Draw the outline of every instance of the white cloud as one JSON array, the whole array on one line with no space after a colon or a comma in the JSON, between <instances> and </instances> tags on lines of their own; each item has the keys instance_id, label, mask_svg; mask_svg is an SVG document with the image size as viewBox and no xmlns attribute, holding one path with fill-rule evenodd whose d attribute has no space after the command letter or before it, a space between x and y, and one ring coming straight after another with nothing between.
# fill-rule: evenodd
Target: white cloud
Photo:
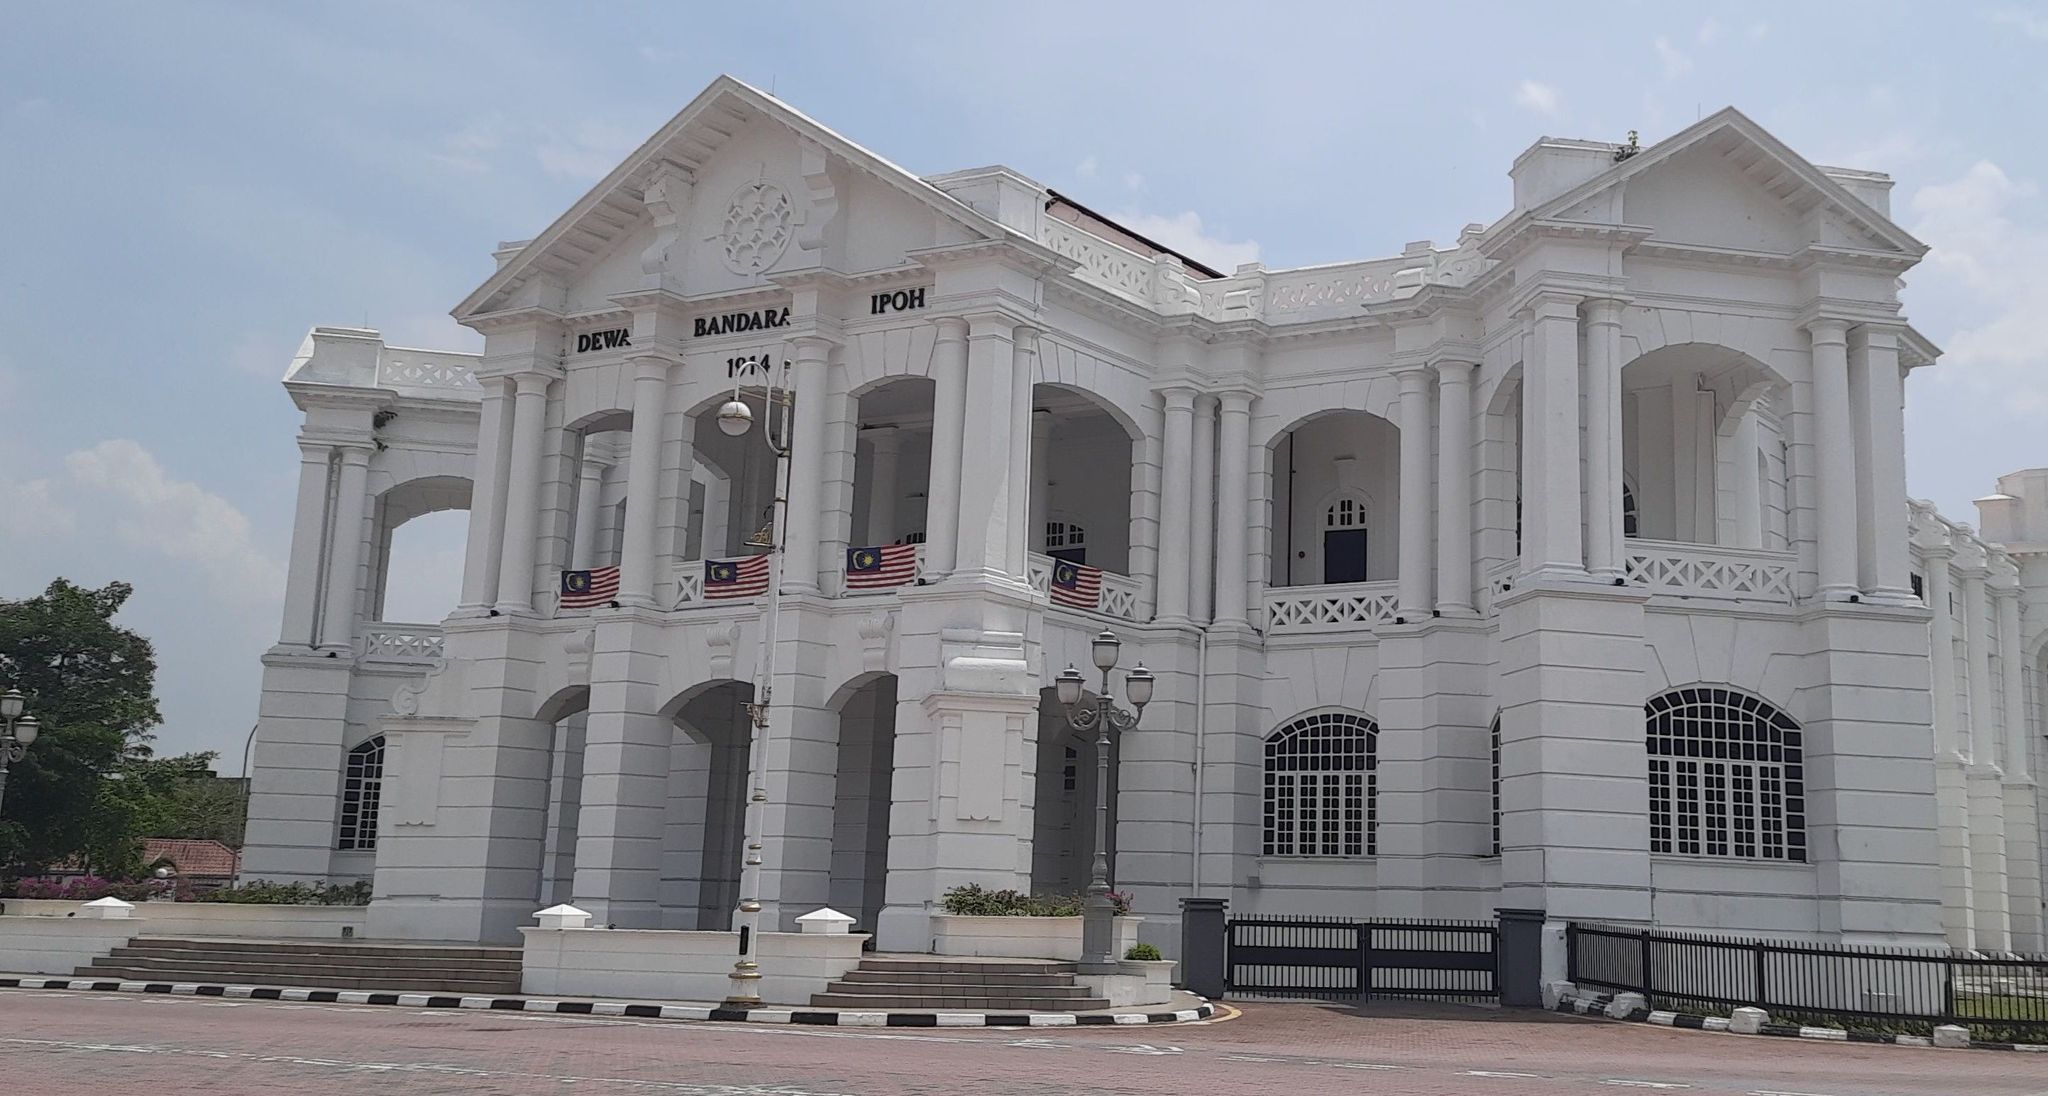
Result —
<instances>
[{"instance_id":1,"label":"white cloud","mask_svg":"<svg viewBox=\"0 0 2048 1096\"><path fill-rule=\"evenodd\" d=\"M1990 12L1987 17L1994 23L2015 28L2028 37L2048 42L2048 16L2041 13L2017 8L2005 8Z\"/></svg>"},{"instance_id":2,"label":"white cloud","mask_svg":"<svg viewBox=\"0 0 2048 1096\"><path fill-rule=\"evenodd\" d=\"M1091 154L1085 157L1075 168L1075 175L1082 179L1094 179L1099 171L1099 163L1097 157Z\"/></svg>"},{"instance_id":3,"label":"white cloud","mask_svg":"<svg viewBox=\"0 0 2048 1096\"><path fill-rule=\"evenodd\" d=\"M1554 86L1532 80L1523 80L1518 85L1514 94L1514 100L1517 105L1544 115L1557 115L1561 104L1561 94Z\"/></svg>"},{"instance_id":4,"label":"white cloud","mask_svg":"<svg viewBox=\"0 0 2048 1096\"><path fill-rule=\"evenodd\" d=\"M1712 45L1719 41L1724 30L1718 20L1710 16L1701 23L1696 34L1697 41L1702 45Z\"/></svg>"},{"instance_id":5,"label":"white cloud","mask_svg":"<svg viewBox=\"0 0 2048 1096\"><path fill-rule=\"evenodd\" d=\"M571 133L549 133L537 140L534 147L536 157L542 169L549 174L586 183L601 179L618 165L641 141L644 135L630 132L620 127L596 122L584 122Z\"/></svg>"},{"instance_id":6,"label":"white cloud","mask_svg":"<svg viewBox=\"0 0 2048 1096\"><path fill-rule=\"evenodd\" d=\"M1978 306L1947 341L1944 374L1998 395L2010 410L2026 412L2048 408L2048 377L2043 377L2039 317L2048 314L2048 281L2037 277L2038 257L2048 249L2048 218L2042 217L2033 183L2014 180L1992 161L1979 161L1954 180L1922 187L1910 199L1915 233L1933 247L1922 268L1931 280L1952 282L1953 298Z\"/></svg>"},{"instance_id":7,"label":"white cloud","mask_svg":"<svg viewBox=\"0 0 2048 1096\"><path fill-rule=\"evenodd\" d=\"M1767 22L1759 21L1751 24L1747 30L1748 37L1753 41L1760 41L1768 36L1771 28Z\"/></svg>"},{"instance_id":8,"label":"white cloud","mask_svg":"<svg viewBox=\"0 0 2048 1096\"><path fill-rule=\"evenodd\" d=\"M21 535L32 535L39 539L67 536L76 530L76 513L64 501L51 481L45 478L15 483L6 491L6 527Z\"/></svg>"},{"instance_id":9,"label":"white cloud","mask_svg":"<svg viewBox=\"0 0 2048 1096\"><path fill-rule=\"evenodd\" d=\"M442 139L438 148L428 154L431 160L442 165L466 172L484 172L490 169L488 157L502 146L504 125L497 119L483 119L471 123Z\"/></svg>"},{"instance_id":10,"label":"white cloud","mask_svg":"<svg viewBox=\"0 0 2048 1096\"><path fill-rule=\"evenodd\" d=\"M196 566L219 595L238 601L274 602L282 596L284 567L254 545L250 520L231 503L191 482L173 478L147 449L131 439L110 439L65 457L66 481L42 490L45 501L63 503L85 527L108 528L130 547Z\"/></svg>"},{"instance_id":11,"label":"white cloud","mask_svg":"<svg viewBox=\"0 0 2048 1096\"><path fill-rule=\"evenodd\" d=\"M1123 177L1123 184L1127 190L1134 192L1142 190L1144 186L1144 176L1137 172L1127 172Z\"/></svg>"},{"instance_id":12,"label":"white cloud","mask_svg":"<svg viewBox=\"0 0 2048 1096\"><path fill-rule=\"evenodd\" d=\"M1224 240L1207 232L1199 215L1191 210L1171 216L1137 213L1119 213L1115 219L1130 230L1227 273L1242 263L1258 261L1261 246L1254 240L1236 241Z\"/></svg>"},{"instance_id":13,"label":"white cloud","mask_svg":"<svg viewBox=\"0 0 2048 1096\"><path fill-rule=\"evenodd\" d=\"M1667 37L1659 36L1654 40L1653 47L1660 61L1665 79L1675 79L1691 71L1693 63L1689 57L1675 47Z\"/></svg>"},{"instance_id":14,"label":"white cloud","mask_svg":"<svg viewBox=\"0 0 2048 1096\"><path fill-rule=\"evenodd\" d=\"M1881 135L1869 141L1822 147L1816 154L1815 161L1835 166L1894 172L1927 156L1928 148L1919 136L1908 132L1898 131Z\"/></svg>"}]
</instances>

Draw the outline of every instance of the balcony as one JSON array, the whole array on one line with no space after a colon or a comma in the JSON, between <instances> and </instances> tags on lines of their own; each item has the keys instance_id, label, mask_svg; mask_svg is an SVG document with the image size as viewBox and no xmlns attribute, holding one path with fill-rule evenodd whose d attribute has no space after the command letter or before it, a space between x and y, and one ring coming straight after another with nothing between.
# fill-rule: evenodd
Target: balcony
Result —
<instances>
[{"instance_id":1,"label":"balcony","mask_svg":"<svg viewBox=\"0 0 2048 1096\"><path fill-rule=\"evenodd\" d=\"M1652 594L1705 599L1793 604L1797 559L1795 553L1638 539L1625 541L1624 574L1629 585L1645 588Z\"/></svg>"},{"instance_id":2,"label":"balcony","mask_svg":"<svg viewBox=\"0 0 2048 1096\"><path fill-rule=\"evenodd\" d=\"M360 658L365 661L407 664L425 664L441 659L445 649L443 632L439 626L378 622L365 624L360 640Z\"/></svg>"},{"instance_id":3,"label":"balcony","mask_svg":"<svg viewBox=\"0 0 2048 1096\"><path fill-rule=\"evenodd\" d=\"M1107 571L1100 571L1101 587L1097 614L1125 621L1141 622L1147 618L1143 614L1144 582L1140 579ZM1028 578L1033 589L1050 597L1052 572L1057 561L1051 557L1031 552L1028 556Z\"/></svg>"},{"instance_id":4,"label":"balcony","mask_svg":"<svg viewBox=\"0 0 2048 1096\"><path fill-rule=\"evenodd\" d=\"M1268 588L1263 599L1265 629L1268 635L1371 631L1394 620L1397 596L1397 583L1389 581Z\"/></svg>"}]
</instances>

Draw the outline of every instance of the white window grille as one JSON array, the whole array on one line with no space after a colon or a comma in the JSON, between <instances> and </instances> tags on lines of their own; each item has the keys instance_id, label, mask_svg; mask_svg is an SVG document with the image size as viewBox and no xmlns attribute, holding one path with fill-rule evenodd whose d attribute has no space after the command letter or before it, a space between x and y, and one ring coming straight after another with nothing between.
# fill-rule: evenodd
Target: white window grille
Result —
<instances>
[{"instance_id":1,"label":"white window grille","mask_svg":"<svg viewBox=\"0 0 2048 1096\"><path fill-rule=\"evenodd\" d=\"M1639 509L1634 490L1624 482L1622 493L1622 512L1625 538L1636 538L1639 534Z\"/></svg>"},{"instance_id":2,"label":"white window grille","mask_svg":"<svg viewBox=\"0 0 2048 1096\"><path fill-rule=\"evenodd\" d=\"M895 542L900 545L915 545L927 543L927 532L920 530L905 534Z\"/></svg>"},{"instance_id":3,"label":"white window grille","mask_svg":"<svg viewBox=\"0 0 2048 1096\"><path fill-rule=\"evenodd\" d=\"M1353 497L1344 497L1336 500L1326 510L1324 529L1344 529L1363 528L1368 524L1369 509L1365 500Z\"/></svg>"},{"instance_id":4,"label":"white window grille","mask_svg":"<svg viewBox=\"0 0 2048 1096\"><path fill-rule=\"evenodd\" d=\"M375 850L377 841L377 826L386 740L380 734L349 750L346 762L338 845L339 850Z\"/></svg>"},{"instance_id":5,"label":"white window grille","mask_svg":"<svg viewBox=\"0 0 2048 1096\"><path fill-rule=\"evenodd\" d=\"M1662 693L1646 705L1650 785L1651 852L1805 862L1806 848L1802 731L1790 717L1758 698L1723 688L1689 687Z\"/></svg>"},{"instance_id":6,"label":"white window grille","mask_svg":"<svg viewBox=\"0 0 2048 1096\"><path fill-rule=\"evenodd\" d=\"M1264 763L1264 856L1362 857L1376 855L1376 722L1355 713L1331 712L1302 717L1277 731L1266 740Z\"/></svg>"},{"instance_id":7,"label":"white window grille","mask_svg":"<svg viewBox=\"0 0 2048 1096\"><path fill-rule=\"evenodd\" d=\"M1492 855L1499 856L1502 850L1502 745L1501 716L1497 712L1492 719L1490 730L1491 770L1491 807Z\"/></svg>"},{"instance_id":8,"label":"white window grille","mask_svg":"<svg viewBox=\"0 0 2048 1096\"><path fill-rule=\"evenodd\" d=\"M1052 520L1046 522L1045 530L1044 549L1048 551L1066 548L1083 547L1087 541L1084 527L1077 523Z\"/></svg>"}]
</instances>

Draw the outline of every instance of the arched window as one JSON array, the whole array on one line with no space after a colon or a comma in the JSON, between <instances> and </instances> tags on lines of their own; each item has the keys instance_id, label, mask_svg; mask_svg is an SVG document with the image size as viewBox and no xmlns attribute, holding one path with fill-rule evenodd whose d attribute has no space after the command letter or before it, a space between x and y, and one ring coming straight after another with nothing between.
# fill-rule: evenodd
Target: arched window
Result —
<instances>
[{"instance_id":1,"label":"arched window","mask_svg":"<svg viewBox=\"0 0 2048 1096\"><path fill-rule=\"evenodd\" d=\"M1624 482L1622 492L1622 513L1625 538L1636 538L1639 534L1639 510L1636 497L1631 487Z\"/></svg>"},{"instance_id":2,"label":"arched window","mask_svg":"<svg viewBox=\"0 0 2048 1096\"><path fill-rule=\"evenodd\" d=\"M1501 718L1498 712L1493 717L1490 728L1491 775L1491 801L1492 855L1499 856L1502 850L1502 749Z\"/></svg>"},{"instance_id":3,"label":"arched window","mask_svg":"<svg viewBox=\"0 0 2048 1096\"><path fill-rule=\"evenodd\" d=\"M1266 740L1264 763L1264 855L1356 857L1376 855L1376 722L1357 713L1331 712L1302 717L1277 731Z\"/></svg>"},{"instance_id":4,"label":"arched window","mask_svg":"<svg viewBox=\"0 0 2048 1096\"><path fill-rule=\"evenodd\" d=\"M375 850L377 841L377 826L386 740L380 734L348 751L344 780L338 846L340 850Z\"/></svg>"},{"instance_id":5,"label":"arched window","mask_svg":"<svg viewBox=\"0 0 2048 1096\"><path fill-rule=\"evenodd\" d=\"M1652 852L1802 862L1806 860L1805 805L1801 730L1791 718L1763 700L1724 688L1690 686L1653 697L1646 706Z\"/></svg>"},{"instance_id":6,"label":"arched window","mask_svg":"<svg viewBox=\"0 0 2048 1096\"><path fill-rule=\"evenodd\" d=\"M927 531L920 530L907 533L897 539L896 544L903 545L915 545L927 543Z\"/></svg>"}]
</instances>

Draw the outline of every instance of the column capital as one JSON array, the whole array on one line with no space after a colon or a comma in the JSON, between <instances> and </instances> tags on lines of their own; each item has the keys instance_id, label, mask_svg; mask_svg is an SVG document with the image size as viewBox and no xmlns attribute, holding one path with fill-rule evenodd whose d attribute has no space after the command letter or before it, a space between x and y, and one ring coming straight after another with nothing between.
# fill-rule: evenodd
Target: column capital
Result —
<instances>
[{"instance_id":1,"label":"column capital","mask_svg":"<svg viewBox=\"0 0 2048 1096\"><path fill-rule=\"evenodd\" d=\"M534 395L545 395L555 379L554 375L536 370L528 370L509 375L516 385L516 394L521 396Z\"/></svg>"},{"instance_id":2,"label":"column capital","mask_svg":"<svg viewBox=\"0 0 2048 1096\"><path fill-rule=\"evenodd\" d=\"M1005 312L991 312L968 313L964 318L967 326L967 337L971 340L991 339L1014 340L1019 323L1015 316Z\"/></svg>"},{"instance_id":3,"label":"column capital","mask_svg":"<svg viewBox=\"0 0 2048 1096\"><path fill-rule=\"evenodd\" d=\"M1197 413L1205 415L1214 414L1218 410L1220 401L1218 395L1208 392L1197 392L1194 405Z\"/></svg>"},{"instance_id":4,"label":"column capital","mask_svg":"<svg viewBox=\"0 0 2048 1096\"><path fill-rule=\"evenodd\" d=\"M1814 345L1846 345L1846 338L1848 327L1847 321L1838 318L1823 316L1808 320L1803 326L1807 330Z\"/></svg>"},{"instance_id":5,"label":"column capital","mask_svg":"<svg viewBox=\"0 0 2048 1096\"><path fill-rule=\"evenodd\" d=\"M948 315L937 317L932 321L935 327L938 341L945 342L955 342L964 341L967 335L967 320L959 316Z\"/></svg>"},{"instance_id":6,"label":"column capital","mask_svg":"<svg viewBox=\"0 0 2048 1096\"><path fill-rule=\"evenodd\" d=\"M1551 290L1539 290L1528 299L1525 309L1536 321L1570 319L1577 322L1580 304L1585 300L1584 296Z\"/></svg>"},{"instance_id":7,"label":"column capital","mask_svg":"<svg viewBox=\"0 0 2048 1096\"><path fill-rule=\"evenodd\" d=\"M666 383L671 379L673 369L680 364L680 360L667 354L648 354L644 353L635 355L627 360L634 367L634 380L658 380Z\"/></svg>"},{"instance_id":8,"label":"column capital","mask_svg":"<svg viewBox=\"0 0 2048 1096\"><path fill-rule=\"evenodd\" d=\"M797 360L812 361L829 359L831 352L842 344L840 340L816 333L796 336L790 340L794 348L794 356Z\"/></svg>"},{"instance_id":9,"label":"column capital","mask_svg":"<svg viewBox=\"0 0 2048 1096\"><path fill-rule=\"evenodd\" d=\"M345 443L335 446L344 464L367 465L374 450L372 445L368 444Z\"/></svg>"},{"instance_id":10,"label":"column capital","mask_svg":"<svg viewBox=\"0 0 2048 1096\"><path fill-rule=\"evenodd\" d=\"M1422 362L1410 362L1398 366L1392 371L1400 383L1400 390L1403 395L1425 392L1432 373L1430 366Z\"/></svg>"},{"instance_id":11,"label":"column capital","mask_svg":"<svg viewBox=\"0 0 2048 1096\"><path fill-rule=\"evenodd\" d=\"M1617 326L1621 323L1621 314L1628 302L1620 297L1588 297L1584 303L1588 325Z\"/></svg>"},{"instance_id":12,"label":"column capital","mask_svg":"<svg viewBox=\"0 0 2048 1096\"><path fill-rule=\"evenodd\" d=\"M1031 324L1021 323L1015 326L1012 332L1012 339L1020 344L1030 343L1034 344L1043 331L1040 327Z\"/></svg>"},{"instance_id":13,"label":"column capital","mask_svg":"<svg viewBox=\"0 0 2048 1096\"><path fill-rule=\"evenodd\" d=\"M1215 394L1219 402L1221 414L1248 414L1252 403L1259 399L1259 393L1246 389L1225 389Z\"/></svg>"},{"instance_id":14,"label":"column capital","mask_svg":"<svg viewBox=\"0 0 2048 1096\"><path fill-rule=\"evenodd\" d=\"M1431 363L1431 367L1437 374L1441 384L1469 384L1478 367L1477 362L1458 357L1444 357Z\"/></svg>"},{"instance_id":15,"label":"column capital","mask_svg":"<svg viewBox=\"0 0 2048 1096\"><path fill-rule=\"evenodd\" d=\"M1996 600L2002 603L2017 603L2022 590L2015 577L2012 581L1994 581L1987 584L1988 593ZM2006 577L2001 575L1996 578L2004 579Z\"/></svg>"},{"instance_id":16,"label":"column capital","mask_svg":"<svg viewBox=\"0 0 2048 1096\"><path fill-rule=\"evenodd\" d=\"M1906 326L1902 323L1882 323L1860 322L1848 329L1848 342L1852 349L1860 351L1896 349L1900 334Z\"/></svg>"},{"instance_id":17,"label":"column capital","mask_svg":"<svg viewBox=\"0 0 2048 1096\"><path fill-rule=\"evenodd\" d=\"M1189 386L1174 385L1157 390L1161 396L1168 410L1192 410L1197 390Z\"/></svg>"}]
</instances>

